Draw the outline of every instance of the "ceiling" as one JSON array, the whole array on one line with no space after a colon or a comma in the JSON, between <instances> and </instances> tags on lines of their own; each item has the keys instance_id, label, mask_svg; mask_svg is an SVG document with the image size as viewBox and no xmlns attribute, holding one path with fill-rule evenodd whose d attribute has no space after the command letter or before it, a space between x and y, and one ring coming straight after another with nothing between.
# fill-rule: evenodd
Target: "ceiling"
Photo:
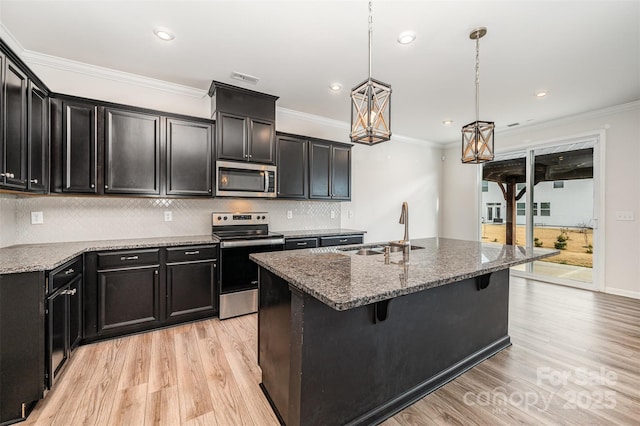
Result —
<instances>
[{"instance_id":1,"label":"ceiling","mask_svg":"<svg viewBox=\"0 0 640 426\"><path fill-rule=\"evenodd\" d=\"M640 100L640 1L375 1L373 5L373 77L392 85L392 133L442 144L460 139L460 127L474 120L474 81L475 43L469 39L470 30L483 25L489 30L480 43L480 120L496 121L497 133L514 123L525 125ZM0 21L24 49L206 90L212 79L279 96L278 106L343 121L350 122L349 90L367 77L367 1L68 1L0 0ZM161 41L152 33L155 26L169 27L176 35L172 42ZM412 29L418 36L413 44L404 46L397 43L398 33ZM229 77L234 70L261 78L256 86ZM332 93L328 86L335 81L345 86L340 93ZM534 96L535 92L544 89L550 93L542 99ZM453 124L445 127L441 121L451 119Z\"/></svg>"}]
</instances>

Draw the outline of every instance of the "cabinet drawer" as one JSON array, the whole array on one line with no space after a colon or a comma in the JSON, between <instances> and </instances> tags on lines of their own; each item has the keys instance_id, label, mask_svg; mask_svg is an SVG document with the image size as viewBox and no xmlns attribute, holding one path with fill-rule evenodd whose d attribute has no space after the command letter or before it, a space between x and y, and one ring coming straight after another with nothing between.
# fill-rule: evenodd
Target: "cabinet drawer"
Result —
<instances>
[{"instance_id":1,"label":"cabinet drawer","mask_svg":"<svg viewBox=\"0 0 640 426\"><path fill-rule=\"evenodd\" d=\"M207 260L215 260L217 257L217 245L207 245L205 246L189 246L166 248L167 256L167 263L184 262Z\"/></svg>"},{"instance_id":2,"label":"cabinet drawer","mask_svg":"<svg viewBox=\"0 0 640 426\"><path fill-rule=\"evenodd\" d=\"M54 293L58 289L64 286L83 272L83 266L82 257L79 257L57 268L50 273L49 276L48 288L46 289L48 294Z\"/></svg>"},{"instance_id":3,"label":"cabinet drawer","mask_svg":"<svg viewBox=\"0 0 640 426\"><path fill-rule=\"evenodd\" d=\"M363 243L363 235L351 235L347 236L340 236L324 237L320 237L320 247L331 246L343 245L354 244L359 244Z\"/></svg>"},{"instance_id":4,"label":"cabinet drawer","mask_svg":"<svg viewBox=\"0 0 640 426\"><path fill-rule=\"evenodd\" d=\"M293 239L285 239L285 250L300 249L313 248L318 247L318 238L295 238Z\"/></svg>"},{"instance_id":5,"label":"cabinet drawer","mask_svg":"<svg viewBox=\"0 0 640 426\"><path fill-rule=\"evenodd\" d=\"M132 250L97 253L98 261L98 269L109 269L120 268L143 265L154 265L159 263L159 249L140 250Z\"/></svg>"}]
</instances>

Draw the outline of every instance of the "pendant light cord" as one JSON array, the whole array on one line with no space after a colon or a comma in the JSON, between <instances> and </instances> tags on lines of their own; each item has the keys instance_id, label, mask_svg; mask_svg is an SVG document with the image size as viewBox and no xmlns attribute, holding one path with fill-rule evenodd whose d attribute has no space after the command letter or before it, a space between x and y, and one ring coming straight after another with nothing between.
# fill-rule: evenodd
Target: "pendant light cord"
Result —
<instances>
[{"instance_id":1,"label":"pendant light cord","mask_svg":"<svg viewBox=\"0 0 640 426\"><path fill-rule=\"evenodd\" d=\"M373 29L372 24L372 1L369 1L368 6L369 6L368 29L368 36L369 58L369 80L371 80L372 76L372 33Z\"/></svg>"},{"instance_id":2,"label":"pendant light cord","mask_svg":"<svg viewBox=\"0 0 640 426\"><path fill-rule=\"evenodd\" d=\"M476 51L475 74L475 83L476 87L475 94L476 118L476 122L480 121L479 120L479 60L479 41L480 37L476 37Z\"/></svg>"}]
</instances>

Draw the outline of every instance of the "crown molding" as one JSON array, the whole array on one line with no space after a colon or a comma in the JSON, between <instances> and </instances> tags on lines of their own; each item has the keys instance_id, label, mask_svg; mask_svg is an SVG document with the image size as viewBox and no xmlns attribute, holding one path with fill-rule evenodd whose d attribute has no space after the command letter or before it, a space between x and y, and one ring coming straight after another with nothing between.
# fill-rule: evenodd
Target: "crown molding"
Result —
<instances>
[{"instance_id":1,"label":"crown molding","mask_svg":"<svg viewBox=\"0 0 640 426\"><path fill-rule=\"evenodd\" d=\"M277 112L287 115L309 122L346 131L347 133L350 129L350 124L340 120L332 119L291 109L280 107L276 107ZM442 148L443 145L433 142L396 134L393 134L391 140L392 141L407 143L436 148Z\"/></svg>"},{"instance_id":2,"label":"crown molding","mask_svg":"<svg viewBox=\"0 0 640 426\"><path fill-rule=\"evenodd\" d=\"M187 86L125 72L54 56L36 52L25 49L4 25L0 22L0 35L7 45L29 66L38 65L89 76L152 89L180 95L200 99L207 96L207 90L203 90Z\"/></svg>"},{"instance_id":3,"label":"crown molding","mask_svg":"<svg viewBox=\"0 0 640 426\"><path fill-rule=\"evenodd\" d=\"M635 101L603 108L586 112L562 117L541 122L518 126L515 128L496 131L496 135L511 135L529 131L535 131L583 120L593 119L619 113L636 110L640 110L640 99ZM459 141L445 143L444 148L450 148L459 144Z\"/></svg>"}]
</instances>

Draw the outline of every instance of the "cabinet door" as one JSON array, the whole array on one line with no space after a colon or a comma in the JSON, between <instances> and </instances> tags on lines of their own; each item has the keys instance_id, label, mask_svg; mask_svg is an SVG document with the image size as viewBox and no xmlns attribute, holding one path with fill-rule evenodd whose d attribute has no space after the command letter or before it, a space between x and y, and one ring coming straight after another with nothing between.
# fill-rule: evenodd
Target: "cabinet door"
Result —
<instances>
[{"instance_id":1,"label":"cabinet door","mask_svg":"<svg viewBox=\"0 0 640 426\"><path fill-rule=\"evenodd\" d=\"M48 161L49 141L48 124L49 120L48 113L48 98L45 93L31 82L29 82L28 101L28 119L29 123L28 130L28 172L27 189L31 191L45 192L48 184Z\"/></svg>"},{"instance_id":2,"label":"cabinet door","mask_svg":"<svg viewBox=\"0 0 640 426\"><path fill-rule=\"evenodd\" d=\"M44 272L32 272L0 275L0 424L11 423L24 418L31 403L42 398L44 389L45 365L45 316Z\"/></svg>"},{"instance_id":3,"label":"cabinet door","mask_svg":"<svg viewBox=\"0 0 640 426\"><path fill-rule=\"evenodd\" d=\"M351 166L351 147L334 146L332 148L332 162L331 191L332 199L339 200L350 200Z\"/></svg>"},{"instance_id":4,"label":"cabinet door","mask_svg":"<svg viewBox=\"0 0 640 426\"><path fill-rule=\"evenodd\" d=\"M105 159L106 163L105 174L105 193L122 194L136 194L159 195L160 171L160 117L148 114L110 109L106 109L105 114Z\"/></svg>"},{"instance_id":5,"label":"cabinet door","mask_svg":"<svg viewBox=\"0 0 640 426\"><path fill-rule=\"evenodd\" d=\"M331 166L331 145L309 141L310 189L309 198L322 199L331 199L331 176L330 172Z\"/></svg>"},{"instance_id":6,"label":"cabinet door","mask_svg":"<svg viewBox=\"0 0 640 426\"><path fill-rule=\"evenodd\" d=\"M158 325L160 318L159 280L157 267L98 271L98 333L122 331L136 331Z\"/></svg>"},{"instance_id":7,"label":"cabinet door","mask_svg":"<svg viewBox=\"0 0 640 426\"><path fill-rule=\"evenodd\" d=\"M284 136L277 136L277 196L280 198L296 198L303 199L308 198L308 180L307 175L308 163L307 154L308 152L306 140L293 138Z\"/></svg>"},{"instance_id":8,"label":"cabinet door","mask_svg":"<svg viewBox=\"0 0 640 426\"><path fill-rule=\"evenodd\" d=\"M172 264L167 265L167 316L170 321L177 319L181 320L202 318L213 315L218 311L218 298L216 282L216 263L212 261L203 261L190 263Z\"/></svg>"},{"instance_id":9,"label":"cabinet door","mask_svg":"<svg viewBox=\"0 0 640 426\"><path fill-rule=\"evenodd\" d=\"M47 299L47 362L48 360L47 370L48 380L47 387L51 388L69 357L69 284L62 287Z\"/></svg>"},{"instance_id":10,"label":"cabinet door","mask_svg":"<svg viewBox=\"0 0 640 426\"><path fill-rule=\"evenodd\" d=\"M275 164L275 127L273 122L248 118L250 135L249 140L248 156L249 161L271 164Z\"/></svg>"},{"instance_id":11,"label":"cabinet door","mask_svg":"<svg viewBox=\"0 0 640 426\"><path fill-rule=\"evenodd\" d=\"M70 193L97 193L97 109L96 105L63 101L62 106L62 191Z\"/></svg>"},{"instance_id":12,"label":"cabinet door","mask_svg":"<svg viewBox=\"0 0 640 426\"><path fill-rule=\"evenodd\" d=\"M83 275L79 275L69 283L69 321L68 344L69 349L71 350L78 346L82 338L82 289Z\"/></svg>"},{"instance_id":13,"label":"cabinet door","mask_svg":"<svg viewBox=\"0 0 640 426\"><path fill-rule=\"evenodd\" d=\"M246 117L242 116L225 113L218 113L216 125L217 133L217 159L244 161L248 160L247 143L248 136L247 132Z\"/></svg>"},{"instance_id":14,"label":"cabinet door","mask_svg":"<svg viewBox=\"0 0 640 426\"><path fill-rule=\"evenodd\" d=\"M4 92L5 101L4 120L5 131L4 138L4 178L2 183L6 187L17 189L27 189L27 164L26 159L27 153L27 77L13 64L7 60L5 69Z\"/></svg>"},{"instance_id":15,"label":"cabinet door","mask_svg":"<svg viewBox=\"0 0 640 426\"><path fill-rule=\"evenodd\" d=\"M195 195L212 196L212 163L213 159L212 144L212 128L210 124L171 119L167 119L166 174L166 194L171 195Z\"/></svg>"}]
</instances>

